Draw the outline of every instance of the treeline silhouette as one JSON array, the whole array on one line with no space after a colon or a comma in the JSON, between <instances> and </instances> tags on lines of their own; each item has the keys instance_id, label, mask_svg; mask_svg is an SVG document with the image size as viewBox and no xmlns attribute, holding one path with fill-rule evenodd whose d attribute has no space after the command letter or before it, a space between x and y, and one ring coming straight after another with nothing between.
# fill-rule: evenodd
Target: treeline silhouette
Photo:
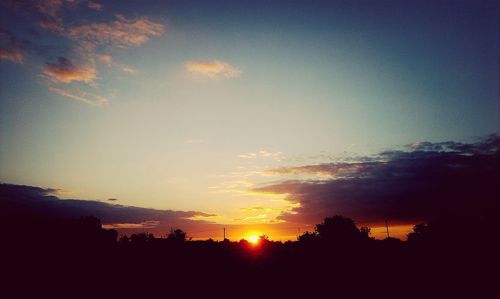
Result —
<instances>
[{"instance_id":1,"label":"treeline silhouette","mask_svg":"<svg viewBox=\"0 0 500 299\"><path fill-rule=\"evenodd\" d=\"M476 295L495 284L499 252L496 219L481 217L449 217L416 225L406 241L390 238L381 241L370 237L370 229L366 227L358 228L352 219L338 215L326 218L311 232L304 232L296 241L276 242L263 235L256 246L243 239L238 241L190 240L187 233L179 229L172 230L164 237L159 238L146 232L120 237L115 230L102 228L99 219L90 216L77 219L31 219L3 235L4 271L11 280L15 292L38 290L59 291L67 295L89 291L110 292L115 295L136 292L140 294L203 294L209 297L220 292L239 292L282 296L303 294L309 296L344 294L370 295L406 291L406 298L413 294L422 296L447 295L471 291Z\"/></svg>"}]
</instances>

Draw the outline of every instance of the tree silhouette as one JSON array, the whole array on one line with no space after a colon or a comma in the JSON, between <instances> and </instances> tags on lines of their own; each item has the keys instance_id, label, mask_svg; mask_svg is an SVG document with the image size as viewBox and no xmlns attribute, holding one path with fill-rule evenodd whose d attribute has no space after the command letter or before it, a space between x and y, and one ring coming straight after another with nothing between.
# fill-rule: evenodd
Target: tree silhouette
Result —
<instances>
[{"instance_id":1,"label":"tree silhouette","mask_svg":"<svg viewBox=\"0 0 500 299\"><path fill-rule=\"evenodd\" d=\"M168 241L177 242L182 242L186 241L186 233L180 229L174 229L176 230L171 230L169 234L167 235L167 239Z\"/></svg>"},{"instance_id":2,"label":"tree silhouette","mask_svg":"<svg viewBox=\"0 0 500 299\"><path fill-rule=\"evenodd\" d=\"M365 239L369 239L370 238L371 228L367 227L361 227L360 229L360 233L361 237Z\"/></svg>"},{"instance_id":3,"label":"tree silhouette","mask_svg":"<svg viewBox=\"0 0 500 299\"><path fill-rule=\"evenodd\" d=\"M140 234L135 234L131 235L130 240L133 244L142 244L153 241L154 240L154 236L153 234L145 233L138 233Z\"/></svg>"},{"instance_id":4,"label":"tree silhouette","mask_svg":"<svg viewBox=\"0 0 500 299\"><path fill-rule=\"evenodd\" d=\"M304 243L308 243L316 241L318 239L318 235L316 232L312 232L306 231L306 232L299 236L298 236L297 240L300 242Z\"/></svg>"},{"instance_id":5,"label":"tree silhouette","mask_svg":"<svg viewBox=\"0 0 500 299\"><path fill-rule=\"evenodd\" d=\"M412 232L408 234L408 241L415 241L420 239L426 236L429 232L429 227L428 225L424 223L420 223L420 224L415 225Z\"/></svg>"},{"instance_id":6,"label":"tree silhouette","mask_svg":"<svg viewBox=\"0 0 500 299\"><path fill-rule=\"evenodd\" d=\"M339 215L334 216L325 218L322 223L316 225L316 231L320 239L330 242L338 242L336 241L347 242L357 240L360 236L360 232L355 223L352 219L344 217Z\"/></svg>"}]
</instances>

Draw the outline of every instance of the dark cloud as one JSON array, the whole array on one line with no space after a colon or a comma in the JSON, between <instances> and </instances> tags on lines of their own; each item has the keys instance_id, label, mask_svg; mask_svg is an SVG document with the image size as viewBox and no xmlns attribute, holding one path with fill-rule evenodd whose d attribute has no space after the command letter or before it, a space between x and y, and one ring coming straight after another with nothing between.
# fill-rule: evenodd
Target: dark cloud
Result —
<instances>
[{"instance_id":1,"label":"dark cloud","mask_svg":"<svg viewBox=\"0 0 500 299\"><path fill-rule=\"evenodd\" d=\"M427 220L440 215L453 213L464 214L498 213L500 193L498 186L500 179L500 136L492 135L478 143L458 143L454 142L434 143L427 142L407 147L408 151L389 151L381 153L377 158L365 159L370 161L353 163L349 168L345 163L339 164L333 163L290 168L288 173L296 174L299 170L305 173L330 173L334 178L327 180L287 181L266 186L254 190L262 192L289 194L289 200L302 204L290 213L283 213L280 218L289 222L300 223L316 223L326 216L340 214L350 217L363 224L379 225L388 217L393 223L408 224ZM340 169L348 169L341 178L335 177ZM286 173L283 168L276 171Z\"/></svg>"},{"instance_id":2,"label":"dark cloud","mask_svg":"<svg viewBox=\"0 0 500 299\"><path fill-rule=\"evenodd\" d=\"M195 230L210 224L210 222L202 220L192 220L191 217L209 217L214 215L196 211L183 211L161 210L113 204L89 200L61 199L55 196L60 190L50 188L46 189L38 187L20 185L0 184L0 214L4 226L10 224L5 222L15 223L28 222L34 219L71 219L83 216L93 216L99 218L103 224L120 228L134 228L138 229L147 228L152 232L168 232L169 227L181 227L188 230Z\"/></svg>"}]
</instances>

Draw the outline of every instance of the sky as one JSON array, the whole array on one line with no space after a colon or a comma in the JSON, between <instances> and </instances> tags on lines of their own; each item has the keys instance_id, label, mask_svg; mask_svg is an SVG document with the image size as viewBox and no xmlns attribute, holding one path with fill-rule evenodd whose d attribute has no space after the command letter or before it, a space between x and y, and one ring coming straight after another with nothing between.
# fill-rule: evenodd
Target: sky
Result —
<instances>
[{"instance_id":1,"label":"sky","mask_svg":"<svg viewBox=\"0 0 500 299\"><path fill-rule=\"evenodd\" d=\"M365 203L357 185L345 184L365 175L376 176L388 166L409 158L436 164L435 156L417 154L423 151L439 154L482 155L499 142L492 134L500 131L500 42L499 5L497 1L86 1L72 0L23 1L7 0L0 7L0 181L5 184L33 186L35 193L65 199L91 200L110 205L130 206L153 211L167 210L178 214L178 223L156 211L147 219L110 218L106 225L127 228L147 227L165 230L173 223L190 228L192 236L219 238L222 225L234 228L233 239L241 238L251 233L266 234L275 239L290 239L334 213L346 211L358 224L372 226L374 233L383 232L382 224L387 217L403 233L429 213L407 213L406 209L384 210L384 199ZM418 172L412 164L403 169ZM361 186L374 186L372 180ZM435 175L448 175L445 170Z\"/></svg>"}]
</instances>

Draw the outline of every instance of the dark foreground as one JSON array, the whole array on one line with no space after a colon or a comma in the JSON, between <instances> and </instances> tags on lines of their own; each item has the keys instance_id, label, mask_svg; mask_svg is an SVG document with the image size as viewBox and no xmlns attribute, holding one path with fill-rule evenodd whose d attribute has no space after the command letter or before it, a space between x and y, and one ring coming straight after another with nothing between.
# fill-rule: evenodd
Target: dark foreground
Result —
<instances>
[{"instance_id":1,"label":"dark foreground","mask_svg":"<svg viewBox=\"0 0 500 299\"><path fill-rule=\"evenodd\" d=\"M369 238L367 232L356 228L350 219L335 215L317 226L317 233L305 234L295 242L273 242L263 237L257 246L245 242L187 241L182 231L171 232L168 238L159 239L145 233L118 240L115 231L102 229L98 220L91 217L66 221L30 223L32 235L18 235L13 231L4 236L2 260L3 292L10 294L7 298L24 297L28 295L45 298L48 294L70 298L88 296L99 298L107 296L115 297L126 296L177 298L200 296L209 298L224 297L274 297L337 298L369 296L373 298L384 297L450 298L455 296L475 298L498 298L499 259L498 234L493 227L464 227L455 222L455 228L437 222L416 227L408 241L403 242L396 239L376 240Z\"/></svg>"}]
</instances>

